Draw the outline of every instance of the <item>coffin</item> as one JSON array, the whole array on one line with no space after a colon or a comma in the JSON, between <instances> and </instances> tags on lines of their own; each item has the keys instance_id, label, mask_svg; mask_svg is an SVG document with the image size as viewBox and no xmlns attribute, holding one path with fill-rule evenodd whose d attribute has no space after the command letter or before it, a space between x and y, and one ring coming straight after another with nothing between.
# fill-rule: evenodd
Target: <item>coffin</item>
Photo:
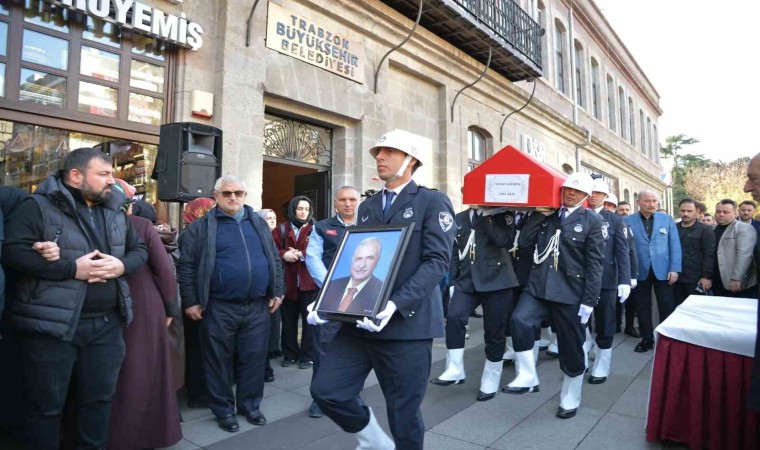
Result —
<instances>
[{"instance_id":1,"label":"coffin","mask_svg":"<svg viewBox=\"0 0 760 450\"><path fill-rule=\"evenodd\" d=\"M544 207L557 208L561 207L560 188L566 179L567 175L541 162L512 146L506 146L472 171L464 175L463 203L473 205L508 206L521 208L536 207Z\"/></svg>"}]
</instances>

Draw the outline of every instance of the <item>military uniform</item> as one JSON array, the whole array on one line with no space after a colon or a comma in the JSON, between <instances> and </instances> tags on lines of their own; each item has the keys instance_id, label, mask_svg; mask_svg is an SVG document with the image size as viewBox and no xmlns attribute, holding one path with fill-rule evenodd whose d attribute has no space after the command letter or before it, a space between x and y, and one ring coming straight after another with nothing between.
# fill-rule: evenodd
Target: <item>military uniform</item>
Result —
<instances>
[{"instance_id":1,"label":"military uniform","mask_svg":"<svg viewBox=\"0 0 760 450\"><path fill-rule=\"evenodd\" d=\"M501 390L514 395L538 391L539 385L534 347L535 331L542 321L550 318L557 332L560 368L565 373L557 416L564 419L574 417L581 401L581 392L585 365L584 348L585 326L581 313L590 314L589 310L597 304L601 287L601 278L604 261L603 250L605 239L602 230L602 220L599 215L578 205L562 219L560 210L548 216L535 212L523 226L519 240L520 247L534 247L534 263L528 283L517 304L510 325L515 350L517 377ZM591 184L591 179L586 174L587 181L569 178L565 185ZM592 189L587 185L588 191L580 191L590 194Z\"/></svg>"},{"instance_id":2,"label":"military uniform","mask_svg":"<svg viewBox=\"0 0 760 450\"><path fill-rule=\"evenodd\" d=\"M611 350L615 332L616 322L616 307L618 295L618 285L630 285L630 264L626 225L624 220L619 216L601 207L598 215L602 218L602 233L605 238L604 251L604 264L599 304L595 307L594 312L596 338L595 342L599 350L593 368L590 380L593 384L595 379L602 383L608 375L611 356Z\"/></svg>"},{"instance_id":3,"label":"military uniform","mask_svg":"<svg viewBox=\"0 0 760 450\"><path fill-rule=\"evenodd\" d=\"M638 279L638 260L636 252L635 238L634 238L632 229L623 216L618 216L622 219L625 229L624 231L629 250L630 274L631 281ZM618 303L616 307L617 309L617 320L616 325L619 325L623 317L623 310L625 315L625 330L632 333L634 330L635 308L635 301L629 298L630 301L623 303Z\"/></svg>"},{"instance_id":4,"label":"military uniform","mask_svg":"<svg viewBox=\"0 0 760 450\"><path fill-rule=\"evenodd\" d=\"M410 181L394 200L387 214L383 214L384 198L383 191L360 204L357 213L357 226L388 224L415 224L389 299L399 308L381 332L372 333L359 329L353 324L345 324L336 335L311 386L312 395L324 412L346 432L358 433L370 425L371 414L369 409L358 402L357 397L370 371L374 369L386 400L389 426L397 449L422 449L425 429L420 409L429 376L433 338L443 337L443 316L441 294L438 284L447 271L455 235L454 216L450 200L444 194L417 185L414 181Z\"/></svg>"},{"instance_id":5,"label":"military uniform","mask_svg":"<svg viewBox=\"0 0 760 450\"><path fill-rule=\"evenodd\" d=\"M502 213L490 216L480 216L476 210L460 212L456 215L457 235L449 271L450 282L455 288L449 308L446 329L446 338L447 348L464 348L465 332L465 325L471 312L479 305L483 305L486 356L489 361L501 361L505 345L505 327L514 307L513 290L519 285L508 250L513 245L515 230L513 216L509 213ZM472 246L467 245L471 231L474 232Z\"/></svg>"},{"instance_id":6,"label":"military uniform","mask_svg":"<svg viewBox=\"0 0 760 450\"><path fill-rule=\"evenodd\" d=\"M514 288L519 286L508 251L514 242L515 230L513 214L503 212L491 215L483 215L483 209L471 209L456 214L457 237L453 249L449 271L449 280L454 288L446 323L446 349L463 349L465 341L465 327L472 311L479 305L483 305L483 313L486 357L492 364L486 363L480 389L479 400L491 399L498 389L506 340L505 335L507 323L514 308ZM432 383L445 385L454 379L465 379L460 351L448 355L446 372ZM457 362L459 367L448 367Z\"/></svg>"}]
</instances>

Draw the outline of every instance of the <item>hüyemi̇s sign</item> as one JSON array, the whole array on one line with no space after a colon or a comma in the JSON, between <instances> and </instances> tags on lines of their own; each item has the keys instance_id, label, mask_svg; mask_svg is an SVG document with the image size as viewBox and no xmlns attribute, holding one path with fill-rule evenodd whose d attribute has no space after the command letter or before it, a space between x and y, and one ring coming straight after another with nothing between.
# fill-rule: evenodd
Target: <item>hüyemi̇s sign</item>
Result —
<instances>
[{"instance_id":1,"label":"h\u00fcyemi\u0307s sign","mask_svg":"<svg viewBox=\"0 0 760 450\"><path fill-rule=\"evenodd\" d=\"M363 45L354 41L333 29L316 23L306 18L293 13L269 1L266 46L271 49L313 65L359 83L364 84L364 63L365 57Z\"/></svg>"},{"instance_id":2,"label":"h\u00fcyemi\u0307s sign","mask_svg":"<svg viewBox=\"0 0 760 450\"><path fill-rule=\"evenodd\" d=\"M178 15L167 13L161 10L134 0L44 0L49 3L85 13L90 16L99 18L133 30L139 33L155 37L192 50L199 50L203 44L203 30L200 24L188 20L183 12ZM131 17L127 17L131 11ZM110 15L113 9L114 14Z\"/></svg>"}]
</instances>

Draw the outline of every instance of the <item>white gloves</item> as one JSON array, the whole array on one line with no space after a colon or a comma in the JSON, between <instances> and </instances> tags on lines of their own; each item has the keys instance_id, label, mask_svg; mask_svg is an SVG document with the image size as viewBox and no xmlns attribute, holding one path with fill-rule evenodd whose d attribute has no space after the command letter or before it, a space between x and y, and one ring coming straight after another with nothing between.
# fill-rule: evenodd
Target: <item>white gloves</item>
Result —
<instances>
[{"instance_id":1,"label":"white gloves","mask_svg":"<svg viewBox=\"0 0 760 450\"><path fill-rule=\"evenodd\" d=\"M632 277L630 285L631 289L635 288L637 285L637 279Z\"/></svg>"},{"instance_id":2,"label":"white gloves","mask_svg":"<svg viewBox=\"0 0 760 450\"><path fill-rule=\"evenodd\" d=\"M379 332L386 326L393 314L397 311L397 307L393 301L388 301L385 309L376 315L376 319L380 320L380 324L376 325L366 317L361 320L356 320L357 328L363 329L372 332Z\"/></svg>"},{"instance_id":3,"label":"white gloves","mask_svg":"<svg viewBox=\"0 0 760 450\"><path fill-rule=\"evenodd\" d=\"M450 299L453 298L454 290L454 286L450 286L449 289Z\"/></svg>"},{"instance_id":4,"label":"white gloves","mask_svg":"<svg viewBox=\"0 0 760 450\"><path fill-rule=\"evenodd\" d=\"M479 209L481 212L482 216L489 216L498 214L503 213L509 210L509 208L507 207L480 207Z\"/></svg>"},{"instance_id":5,"label":"white gloves","mask_svg":"<svg viewBox=\"0 0 760 450\"><path fill-rule=\"evenodd\" d=\"M580 308L578 314L581 318L581 324L585 325L588 321L592 313L594 308L593 307L582 304L581 303Z\"/></svg>"},{"instance_id":6,"label":"white gloves","mask_svg":"<svg viewBox=\"0 0 760 450\"><path fill-rule=\"evenodd\" d=\"M315 310L316 302L313 302L307 306L307 311L309 311L307 318L307 323L316 326L320 325L329 322L321 319L318 315L317 311Z\"/></svg>"},{"instance_id":7,"label":"white gloves","mask_svg":"<svg viewBox=\"0 0 760 450\"><path fill-rule=\"evenodd\" d=\"M617 290L617 294L620 299L620 303L624 303L628 297L629 297L631 292L631 288L629 285L621 284L619 284Z\"/></svg>"}]
</instances>

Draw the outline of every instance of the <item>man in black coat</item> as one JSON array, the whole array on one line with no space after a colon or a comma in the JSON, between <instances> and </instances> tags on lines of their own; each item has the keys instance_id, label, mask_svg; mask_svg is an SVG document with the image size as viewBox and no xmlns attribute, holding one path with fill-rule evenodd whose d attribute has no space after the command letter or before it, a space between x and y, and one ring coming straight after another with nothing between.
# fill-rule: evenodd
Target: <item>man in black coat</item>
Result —
<instances>
[{"instance_id":1,"label":"man in black coat","mask_svg":"<svg viewBox=\"0 0 760 450\"><path fill-rule=\"evenodd\" d=\"M132 318L131 299L125 277L136 272L147 259L146 247L127 220L121 206L126 200L122 193L113 192L113 164L110 158L96 148L76 149L65 156L63 170L49 177L16 209L6 227L2 265L13 270L16 288L13 301L8 304L7 321L17 334L21 345L29 407L27 422L29 440L28 449L53 449L59 446L60 420L71 378L75 380L77 426L75 434L77 448L106 448L111 404L125 350L122 329ZM39 241L54 241L60 248L60 259L49 261L32 246Z\"/></svg>"},{"instance_id":2,"label":"man in black coat","mask_svg":"<svg viewBox=\"0 0 760 450\"><path fill-rule=\"evenodd\" d=\"M266 424L266 419L260 409L264 388L264 369L267 357L270 315L280 307L284 290L282 265L267 223L244 202L247 195L245 183L239 178L232 175L225 175L216 181L213 192L217 205L204 216L193 222L180 237L179 242L181 256L177 264L177 274L184 311L189 318L200 323L200 344L209 397L209 406L215 416L220 428L228 432L239 431L236 412L244 416L249 423L260 426ZM232 388L235 373L237 377L236 393ZM238 360L232 359L235 352Z\"/></svg>"},{"instance_id":3,"label":"man in black coat","mask_svg":"<svg viewBox=\"0 0 760 450\"><path fill-rule=\"evenodd\" d=\"M514 215L505 208L472 207L456 215L457 237L452 254L449 269L449 282L454 288L446 323L446 343L447 349L446 370L437 378L430 381L435 385L447 386L464 382L465 376L463 357L464 351L466 324L471 313L480 304L483 308L486 359L477 400L484 401L492 399L498 390L503 366L502 361L506 345L505 331L514 307L514 289L519 285L508 250L513 244L515 233Z\"/></svg>"},{"instance_id":4,"label":"man in black coat","mask_svg":"<svg viewBox=\"0 0 760 450\"><path fill-rule=\"evenodd\" d=\"M602 233L606 239L604 247L604 266L602 278L602 286L599 303L594 309L596 341L597 349L593 367L588 381L591 385L604 383L609 375L612 355L612 346L616 325L616 306L618 297L623 304L630 295L631 291L630 283L631 275L627 234L627 226L622 218L604 207L605 200L609 194L609 187L603 179L594 179L593 192L588 201L589 208L601 216L603 221L602 228Z\"/></svg>"},{"instance_id":5,"label":"man in black coat","mask_svg":"<svg viewBox=\"0 0 760 450\"><path fill-rule=\"evenodd\" d=\"M551 317L558 336L560 368L565 374L557 417L568 418L575 416L581 400L581 391L585 366L583 346L585 338L585 326L599 299L604 261L603 249L606 240L602 231L603 222L599 215L584 208L583 203L592 192L593 182L589 175L576 172L568 177L561 188L562 208L558 211L538 210L528 218L521 231L519 246L534 248L534 263L528 284L517 303L510 324L516 356L517 377L501 390L512 395L538 391L539 384L534 353L535 331L542 321Z\"/></svg>"},{"instance_id":6,"label":"man in black coat","mask_svg":"<svg viewBox=\"0 0 760 450\"><path fill-rule=\"evenodd\" d=\"M682 249L682 268L677 281L674 285L674 300L677 307L690 295L703 295L712 288L713 267L715 255L715 234L713 228L698 221L699 210L694 199L682 199L679 206L681 221L676 224Z\"/></svg>"}]
</instances>

